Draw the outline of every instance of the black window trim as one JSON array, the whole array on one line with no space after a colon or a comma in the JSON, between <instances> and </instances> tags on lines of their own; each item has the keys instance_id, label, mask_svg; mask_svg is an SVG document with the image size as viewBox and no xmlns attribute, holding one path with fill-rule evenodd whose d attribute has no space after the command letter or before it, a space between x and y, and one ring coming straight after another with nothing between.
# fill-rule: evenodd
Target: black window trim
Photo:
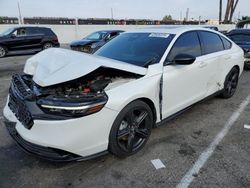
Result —
<instances>
[{"instance_id":1,"label":"black window trim","mask_svg":"<svg viewBox=\"0 0 250 188\"><path fill-rule=\"evenodd\" d=\"M170 49L168 54L164 61L163 66L171 65L173 64L172 62L168 62L167 60L176 43L178 42L179 38L185 34L193 32L196 33L197 36L199 41L201 51L201 55L196 57L199 57L203 55L202 52L202 44L201 39L199 35L198 30L190 30L192 31L187 31L183 33L179 36L178 37L174 43L171 47L171 49Z\"/></svg>"}]
</instances>

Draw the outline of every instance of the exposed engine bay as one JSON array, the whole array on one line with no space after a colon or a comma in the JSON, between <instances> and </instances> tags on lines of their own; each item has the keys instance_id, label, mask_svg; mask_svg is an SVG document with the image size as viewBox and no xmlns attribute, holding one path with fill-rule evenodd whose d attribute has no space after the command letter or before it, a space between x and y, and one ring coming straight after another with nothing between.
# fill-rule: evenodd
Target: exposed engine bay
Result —
<instances>
[{"instance_id":1,"label":"exposed engine bay","mask_svg":"<svg viewBox=\"0 0 250 188\"><path fill-rule=\"evenodd\" d=\"M138 78L142 76L136 74L109 68L100 68L80 78L67 82L51 86L45 87L41 87L36 84L32 81L32 76L24 75L23 78L25 82L34 93L38 97L45 97L49 95L60 97L77 98L86 96L90 97L98 94L104 92L105 88L111 89L112 87L106 87L109 86L115 85L116 82L120 83L124 83Z\"/></svg>"},{"instance_id":2,"label":"exposed engine bay","mask_svg":"<svg viewBox=\"0 0 250 188\"><path fill-rule=\"evenodd\" d=\"M80 117L100 111L108 101L108 97L105 92L105 91L140 77L142 76L136 74L114 69L101 67L90 73L80 78L63 83L45 87L42 87L35 83L32 76L27 74L21 75L14 75L12 81L10 89L10 100L9 104L10 108L19 120L28 126L33 123L33 119L51 118L57 120L75 117ZM25 110L25 115L21 112ZM20 110L20 105L22 106L22 110Z\"/></svg>"}]
</instances>

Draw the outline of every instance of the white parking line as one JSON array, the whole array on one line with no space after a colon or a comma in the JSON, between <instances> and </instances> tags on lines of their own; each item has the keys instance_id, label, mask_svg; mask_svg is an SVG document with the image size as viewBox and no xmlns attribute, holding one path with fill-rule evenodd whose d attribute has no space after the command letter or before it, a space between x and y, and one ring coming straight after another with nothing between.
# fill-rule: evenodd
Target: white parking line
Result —
<instances>
[{"instance_id":1,"label":"white parking line","mask_svg":"<svg viewBox=\"0 0 250 188\"><path fill-rule=\"evenodd\" d=\"M13 78L3 78L5 79L1 79L1 81L9 81Z\"/></svg>"},{"instance_id":2,"label":"white parking line","mask_svg":"<svg viewBox=\"0 0 250 188\"><path fill-rule=\"evenodd\" d=\"M213 141L206 150L202 152L198 159L192 167L185 175L181 180L181 181L177 186L177 188L188 188L188 187L192 182L194 179L194 174L198 174L200 170L205 164L209 158L210 158L214 151L217 145L219 144L229 131L230 129L250 102L250 94L240 105L238 109L234 112L230 118L226 123L223 128L218 134Z\"/></svg>"},{"instance_id":3,"label":"white parking line","mask_svg":"<svg viewBox=\"0 0 250 188\"><path fill-rule=\"evenodd\" d=\"M246 129L250 129L250 125L244 125L245 130Z\"/></svg>"},{"instance_id":4,"label":"white parking line","mask_svg":"<svg viewBox=\"0 0 250 188\"><path fill-rule=\"evenodd\" d=\"M167 168L165 166L160 159L153 159L155 160L151 160L151 162L154 166L156 169L157 170L163 168Z\"/></svg>"}]
</instances>

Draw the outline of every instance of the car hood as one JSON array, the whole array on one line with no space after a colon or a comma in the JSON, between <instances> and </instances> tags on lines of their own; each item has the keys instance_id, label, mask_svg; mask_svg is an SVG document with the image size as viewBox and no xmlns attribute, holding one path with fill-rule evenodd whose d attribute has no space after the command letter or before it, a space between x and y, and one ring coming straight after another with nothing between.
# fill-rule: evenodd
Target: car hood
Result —
<instances>
[{"instance_id":1,"label":"car hood","mask_svg":"<svg viewBox=\"0 0 250 188\"><path fill-rule=\"evenodd\" d=\"M8 38L4 35L1 35L0 33L0 41L1 39L5 39Z\"/></svg>"},{"instance_id":2,"label":"car hood","mask_svg":"<svg viewBox=\"0 0 250 188\"><path fill-rule=\"evenodd\" d=\"M91 44L97 42L99 41L96 41L84 39L80 40L73 41L70 45L71 46L83 46L89 44Z\"/></svg>"},{"instance_id":3,"label":"car hood","mask_svg":"<svg viewBox=\"0 0 250 188\"><path fill-rule=\"evenodd\" d=\"M142 67L137 66L111 59L99 56L86 54L85 53L77 52L69 50L56 48L50 48L39 53L28 59L25 65L24 70L25 74L33 75L33 79L35 83L43 87L49 86L65 82L76 79L88 74L101 67L112 68L137 74L142 75L146 75L147 69Z\"/></svg>"}]
</instances>

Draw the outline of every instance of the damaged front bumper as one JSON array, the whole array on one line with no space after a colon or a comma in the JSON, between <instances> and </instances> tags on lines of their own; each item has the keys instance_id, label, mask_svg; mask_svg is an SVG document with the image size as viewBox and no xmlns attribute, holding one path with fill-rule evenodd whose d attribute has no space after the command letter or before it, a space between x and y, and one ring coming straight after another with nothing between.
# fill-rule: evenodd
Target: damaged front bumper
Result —
<instances>
[{"instance_id":1,"label":"damaged front bumper","mask_svg":"<svg viewBox=\"0 0 250 188\"><path fill-rule=\"evenodd\" d=\"M79 161L91 159L107 153L109 133L112 124L109 118L114 118L117 114L114 110L104 109L98 113L102 118L101 122L99 116L91 115L95 117L88 116L78 119L72 120L56 121L34 120L34 124L31 129L27 129L15 116L6 104L4 110L4 121L9 133L22 149L29 153L44 159L48 160L61 162L64 161Z\"/></svg>"},{"instance_id":2,"label":"damaged front bumper","mask_svg":"<svg viewBox=\"0 0 250 188\"><path fill-rule=\"evenodd\" d=\"M4 122L8 131L11 136L16 142L24 151L37 156L43 159L54 161L58 161L58 162L78 160L82 159L82 157L78 155L73 154L62 150L46 147L45 147L31 143L25 140L20 136L16 130L16 123L10 121L5 118L4 117Z\"/></svg>"},{"instance_id":3,"label":"damaged front bumper","mask_svg":"<svg viewBox=\"0 0 250 188\"><path fill-rule=\"evenodd\" d=\"M75 118L73 117L67 117L63 118L59 115L51 115L48 113L43 112L33 97L32 91L23 83L21 79L13 80L10 91L3 113L5 119L5 123L11 135L14 139L25 151L43 158L55 161L61 161L84 160L98 156L106 152L108 148L109 133L114 120L118 113L117 111L104 107L98 111L90 115Z\"/></svg>"}]
</instances>

